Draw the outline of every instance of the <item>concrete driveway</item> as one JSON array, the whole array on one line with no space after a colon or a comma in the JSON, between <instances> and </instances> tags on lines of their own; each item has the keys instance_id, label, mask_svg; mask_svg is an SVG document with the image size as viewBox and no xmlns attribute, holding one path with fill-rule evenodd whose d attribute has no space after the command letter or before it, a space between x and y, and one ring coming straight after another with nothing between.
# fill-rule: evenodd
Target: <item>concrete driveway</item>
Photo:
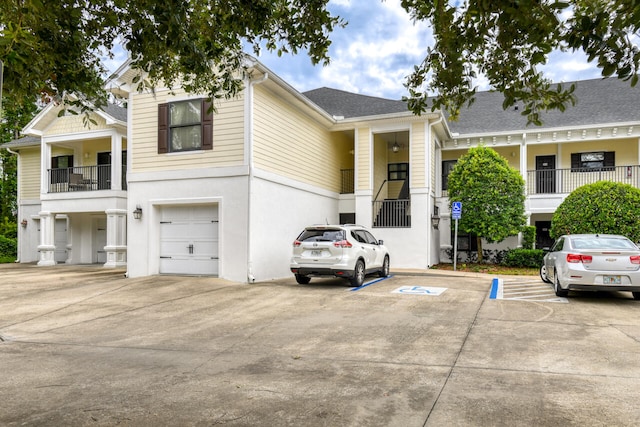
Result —
<instances>
[{"instance_id":1,"label":"concrete driveway","mask_svg":"<svg viewBox=\"0 0 640 427\"><path fill-rule=\"evenodd\" d=\"M493 276L431 272L405 272L354 291L335 280L318 279L303 287L290 279L265 283L239 284L211 278L158 276L141 279L125 279L122 271L93 267L1 265L0 274L0 425L42 425L209 426L216 425L251 426L635 426L640 418L640 305L627 293L589 294L570 298L568 303L490 298ZM504 278L505 283L532 282L532 278ZM438 296L433 287L447 288Z\"/></svg>"}]
</instances>

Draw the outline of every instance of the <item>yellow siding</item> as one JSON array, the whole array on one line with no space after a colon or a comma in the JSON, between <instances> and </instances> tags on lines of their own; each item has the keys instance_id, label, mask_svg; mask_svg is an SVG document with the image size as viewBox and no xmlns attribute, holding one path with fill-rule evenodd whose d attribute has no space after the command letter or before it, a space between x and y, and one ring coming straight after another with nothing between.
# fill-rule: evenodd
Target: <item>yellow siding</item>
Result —
<instances>
[{"instance_id":1,"label":"yellow siding","mask_svg":"<svg viewBox=\"0 0 640 427\"><path fill-rule=\"evenodd\" d=\"M435 188L437 180L436 171L441 171L440 167L436 167L436 161L437 163L436 154L436 143L437 139L435 135L431 135L431 143L427 149L430 150L430 180L431 178L430 186L433 190Z\"/></svg>"},{"instance_id":2,"label":"yellow siding","mask_svg":"<svg viewBox=\"0 0 640 427\"><path fill-rule=\"evenodd\" d=\"M637 139L626 139L624 140L600 140L577 143L565 144L560 145L561 164L556 166L559 168L571 168L571 153L577 153L607 151L615 151L615 166L637 165L638 161L638 144Z\"/></svg>"},{"instance_id":3,"label":"yellow siding","mask_svg":"<svg viewBox=\"0 0 640 427\"><path fill-rule=\"evenodd\" d=\"M382 139L379 135L374 135L374 151L373 178L374 182L373 187L373 193L372 198L377 196L377 200L384 200L384 199L396 196L401 186L396 189L396 182L387 182L387 185L382 186L383 182L387 179L387 168L388 162L404 162L406 160L399 160L400 153L391 153L398 157L393 161L391 160L386 141ZM378 191L382 188L382 189L378 195Z\"/></svg>"},{"instance_id":4,"label":"yellow siding","mask_svg":"<svg viewBox=\"0 0 640 427\"><path fill-rule=\"evenodd\" d=\"M253 149L255 166L273 173L311 184L332 191L340 192L341 177L340 172L344 153L348 153L350 147L345 145L346 139L331 133L323 126L289 103L282 100L263 86L257 85L254 97L254 145ZM318 168L314 165L322 165L323 173L318 173Z\"/></svg>"},{"instance_id":5,"label":"yellow siding","mask_svg":"<svg viewBox=\"0 0 640 427\"><path fill-rule=\"evenodd\" d=\"M88 122L87 123L86 127L84 121L85 117L84 114L63 116L56 119L49 128L45 130L44 135L46 136L63 134L81 132L85 132L89 130L100 130L110 128L106 125L106 121L101 117L95 114L91 114L91 118L97 123L96 124Z\"/></svg>"},{"instance_id":6,"label":"yellow siding","mask_svg":"<svg viewBox=\"0 0 640 427\"><path fill-rule=\"evenodd\" d=\"M370 170L372 166L370 163L370 129L366 127L358 129L357 138L358 138L356 142L358 148L357 151L358 156L357 160L358 168L358 175L356 180L357 184L357 190L371 190L370 185Z\"/></svg>"},{"instance_id":7,"label":"yellow siding","mask_svg":"<svg viewBox=\"0 0 640 427\"><path fill-rule=\"evenodd\" d=\"M133 140L135 147L132 154L131 172L139 172L232 166L244 164L244 103L242 95L235 99L218 101L214 104L217 110L214 114L213 123L213 150L206 150L202 152L171 154L157 154L157 148L158 104L169 102L174 99L186 99L184 92L180 92L170 96L168 90L154 94L146 93L134 95L131 127Z\"/></svg>"},{"instance_id":8,"label":"yellow siding","mask_svg":"<svg viewBox=\"0 0 640 427\"><path fill-rule=\"evenodd\" d=\"M410 166L410 177L411 187L426 187L426 175L425 166L426 158L425 158L427 142L425 140L425 123L417 123L412 126L411 135L411 150L412 162ZM429 150L431 144L429 144Z\"/></svg>"},{"instance_id":9,"label":"yellow siding","mask_svg":"<svg viewBox=\"0 0 640 427\"><path fill-rule=\"evenodd\" d=\"M36 148L27 148L20 150L20 178L20 194L19 196L21 200L36 200L40 198L40 170L41 164L40 147Z\"/></svg>"}]
</instances>

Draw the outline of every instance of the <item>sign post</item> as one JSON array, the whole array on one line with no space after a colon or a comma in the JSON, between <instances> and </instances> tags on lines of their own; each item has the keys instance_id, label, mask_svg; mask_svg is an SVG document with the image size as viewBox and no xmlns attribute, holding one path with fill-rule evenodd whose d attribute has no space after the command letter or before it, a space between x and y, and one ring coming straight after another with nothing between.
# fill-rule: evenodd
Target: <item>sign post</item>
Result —
<instances>
[{"instance_id":1,"label":"sign post","mask_svg":"<svg viewBox=\"0 0 640 427\"><path fill-rule=\"evenodd\" d=\"M457 241L458 233L458 221L461 217L462 209L462 202L452 202L451 211L451 218L455 220L454 241L454 253L453 268L455 272L457 269L457 247L458 239Z\"/></svg>"}]
</instances>

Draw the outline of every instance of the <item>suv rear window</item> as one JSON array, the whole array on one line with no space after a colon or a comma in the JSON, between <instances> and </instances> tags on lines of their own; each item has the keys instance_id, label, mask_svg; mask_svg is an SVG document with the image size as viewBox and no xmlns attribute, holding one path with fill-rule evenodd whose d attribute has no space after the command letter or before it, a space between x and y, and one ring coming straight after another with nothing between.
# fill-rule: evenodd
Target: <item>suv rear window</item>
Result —
<instances>
[{"instance_id":1,"label":"suv rear window","mask_svg":"<svg viewBox=\"0 0 640 427\"><path fill-rule=\"evenodd\" d=\"M342 230L318 230L313 229L309 230L304 230L298 238L297 240L303 242L310 242L319 241L332 242L344 240L344 235Z\"/></svg>"}]
</instances>

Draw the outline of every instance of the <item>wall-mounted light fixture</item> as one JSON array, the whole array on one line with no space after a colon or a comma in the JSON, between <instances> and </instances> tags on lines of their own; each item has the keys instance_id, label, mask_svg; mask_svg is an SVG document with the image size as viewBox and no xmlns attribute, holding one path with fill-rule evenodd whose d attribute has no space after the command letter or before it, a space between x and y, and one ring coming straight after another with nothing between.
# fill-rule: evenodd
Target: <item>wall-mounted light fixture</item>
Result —
<instances>
[{"instance_id":1,"label":"wall-mounted light fixture","mask_svg":"<svg viewBox=\"0 0 640 427\"><path fill-rule=\"evenodd\" d=\"M142 208L138 205L134 211L133 210L133 215L134 219L139 220L142 218Z\"/></svg>"},{"instance_id":2,"label":"wall-mounted light fixture","mask_svg":"<svg viewBox=\"0 0 640 427\"><path fill-rule=\"evenodd\" d=\"M434 229L439 229L440 216L439 215L439 208L438 206L434 206L434 212L431 217L431 224Z\"/></svg>"},{"instance_id":3,"label":"wall-mounted light fixture","mask_svg":"<svg viewBox=\"0 0 640 427\"><path fill-rule=\"evenodd\" d=\"M23 219L20 224L22 224L20 225L24 228L26 228L28 223L26 219Z\"/></svg>"},{"instance_id":4,"label":"wall-mounted light fixture","mask_svg":"<svg viewBox=\"0 0 640 427\"><path fill-rule=\"evenodd\" d=\"M397 153L400 149L400 147L398 143L396 142L395 141L392 147L392 151L395 153Z\"/></svg>"}]
</instances>

